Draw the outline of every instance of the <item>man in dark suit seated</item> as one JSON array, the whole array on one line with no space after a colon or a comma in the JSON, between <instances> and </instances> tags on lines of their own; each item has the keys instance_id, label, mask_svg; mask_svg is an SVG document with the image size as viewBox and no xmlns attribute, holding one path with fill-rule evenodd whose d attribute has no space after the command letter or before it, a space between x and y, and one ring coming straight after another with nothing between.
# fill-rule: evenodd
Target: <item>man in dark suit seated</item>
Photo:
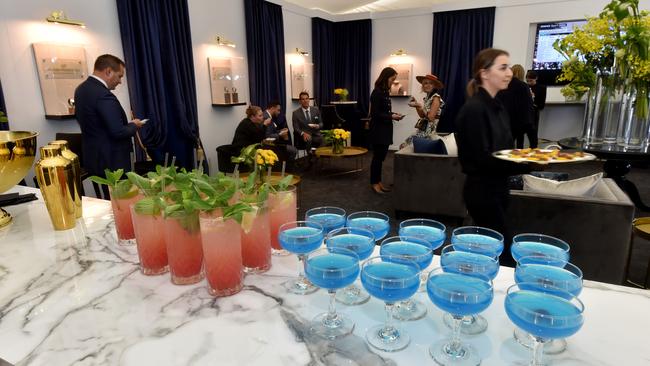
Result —
<instances>
[{"instance_id":1,"label":"man in dark suit seated","mask_svg":"<svg viewBox=\"0 0 650 366\"><path fill-rule=\"evenodd\" d=\"M282 109L279 101L275 100L268 103L266 111L264 111L264 120L270 119L270 123L267 124L266 129L266 138L270 138L274 139L274 144L279 147L283 147L286 151L289 160L293 160L296 156L297 150L292 144L290 134L287 125L286 118L281 113Z\"/></svg>"},{"instance_id":2,"label":"man in dark suit seated","mask_svg":"<svg viewBox=\"0 0 650 366\"><path fill-rule=\"evenodd\" d=\"M120 84L125 72L125 63L116 56L106 54L98 57L94 65L93 74L76 88L74 96L75 102L75 114L81 129L83 145L84 166L90 175L96 175L104 177L104 169L114 170L118 169L131 170L132 137L144 123L137 119L129 122L124 110L115 95L111 92ZM109 196L107 186L102 186L105 198Z\"/></svg>"},{"instance_id":3,"label":"man in dark suit seated","mask_svg":"<svg viewBox=\"0 0 650 366\"><path fill-rule=\"evenodd\" d=\"M320 112L317 107L310 106L310 98L308 92L301 92L299 95L299 102L301 107L292 112L292 122L294 133L302 137L308 151L312 149L321 146L323 141L322 136L320 131L323 126L320 116Z\"/></svg>"}]
</instances>

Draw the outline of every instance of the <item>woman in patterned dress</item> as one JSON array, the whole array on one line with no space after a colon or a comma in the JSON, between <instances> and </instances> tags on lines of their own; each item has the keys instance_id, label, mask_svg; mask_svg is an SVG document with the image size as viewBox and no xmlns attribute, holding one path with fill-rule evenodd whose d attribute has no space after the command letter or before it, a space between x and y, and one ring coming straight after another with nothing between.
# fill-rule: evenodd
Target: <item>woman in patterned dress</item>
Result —
<instances>
[{"instance_id":1,"label":"woman in patterned dress","mask_svg":"<svg viewBox=\"0 0 650 366\"><path fill-rule=\"evenodd\" d=\"M420 118L416 126L416 133L408 137L404 143L399 147L401 148L412 143L413 137L417 137L430 138L436 131L444 103L438 91L444 87L443 83L434 75L429 74L416 77L417 81L421 83L422 87L422 92L427 93L422 104L418 103L413 96L409 102L409 106L414 107Z\"/></svg>"}]
</instances>

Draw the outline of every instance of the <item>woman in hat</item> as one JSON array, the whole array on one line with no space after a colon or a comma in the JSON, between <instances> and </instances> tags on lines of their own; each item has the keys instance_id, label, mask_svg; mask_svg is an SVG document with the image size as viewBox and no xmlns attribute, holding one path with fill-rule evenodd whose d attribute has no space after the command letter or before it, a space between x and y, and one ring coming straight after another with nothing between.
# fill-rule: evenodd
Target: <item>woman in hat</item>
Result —
<instances>
[{"instance_id":1,"label":"woman in hat","mask_svg":"<svg viewBox=\"0 0 650 366\"><path fill-rule=\"evenodd\" d=\"M438 91L444 87L443 83L433 73L415 77L422 86L422 90L426 95L423 100L422 104L417 102L412 96L408 106L414 107L420 118L416 124L416 131L414 135L408 137L405 142L400 145L401 148L412 143L413 137L417 137L430 138L436 131L444 103Z\"/></svg>"}]
</instances>

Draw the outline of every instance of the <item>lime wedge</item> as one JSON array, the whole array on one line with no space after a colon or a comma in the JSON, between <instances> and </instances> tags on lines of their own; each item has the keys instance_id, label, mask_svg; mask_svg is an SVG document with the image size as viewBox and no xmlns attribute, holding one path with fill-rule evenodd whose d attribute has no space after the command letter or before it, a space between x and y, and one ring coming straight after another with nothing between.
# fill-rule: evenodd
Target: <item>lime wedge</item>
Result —
<instances>
[{"instance_id":1,"label":"lime wedge","mask_svg":"<svg viewBox=\"0 0 650 366\"><path fill-rule=\"evenodd\" d=\"M244 212L242 216L242 221L241 226L245 233L248 234L251 230L253 226L254 221L256 217L258 209L256 206L252 206L252 211Z\"/></svg>"}]
</instances>

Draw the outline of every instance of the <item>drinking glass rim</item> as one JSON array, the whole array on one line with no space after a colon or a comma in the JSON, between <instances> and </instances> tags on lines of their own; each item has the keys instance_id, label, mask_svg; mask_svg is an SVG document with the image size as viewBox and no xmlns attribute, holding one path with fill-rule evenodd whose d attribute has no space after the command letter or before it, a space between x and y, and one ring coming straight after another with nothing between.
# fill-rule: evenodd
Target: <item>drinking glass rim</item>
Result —
<instances>
[{"instance_id":1,"label":"drinking glass rim","mask_svg":"<svg viewBox=\"0 0 650 366\"><path fill-rule=\"evenodd\" d=\"M372 243L376 242L375 241L374 235L371 231L364 228L358 227L354 227L344 226L344 227L332 230L327 234L325 238L325 242L327 243L327 240L343 231L355 231L364 233L364 234L360 234L352 232L349 232L349 234L356 234L362 236L364 236L371 240ZM365 234L369 234L367 235L363 235Z\"/></svg>"},{"instance_id":2,"label":"drinking glass rim","mask_svg":"<svg viewBox=\"0 0 650 366\"><path fill-rule=\"evenodd\" d=\"M389 283L404 282L415 278L419 278L421 270L417 264L413 261L409 259L405 259L411 263L413 268L417 269L416 273L410 276L404 278L396 279L388 279L376 276L368 273L364 271L367 266L376 263L388 263L403 266L408 268L412 266L403 263L383 261L382 256L375 256L371 257L364 261L361 267L361 272L364 272L366 276L379 281ZM389 254L384 256L390 256Z\"/></svg>"},{"instance_id":3,"label":"drinking glass rim","mask_svg":"<svg viewBox=\"0 0 650 366\"><path fill-rule=\"evenodd\" d=\"M274 192L268 192L274 194L285 193L294 192L298 189L297 188L295 185L291 184L289 185L287 185L285 189L281 191L277 190ZM274 188L272 189L278 189L275 187L279 186L276 184L271 186Z\"/></svg>"},{"instance_id":4,"label":"drinking glass rim","mask_svg":"<svg viewBox=\"0 0 650 366\"><path fill-rule=\"evenodd\" d=\"M448 272L444 270L445 266L441 266L433 269L427 274L427 278L426 280L427 286L432 276L443 274L449 275L449 276L466 278L469 281L477 281L489 284L489 287L483 291L470 293L471 296L480 296L486 293L494 291L493 282L489 277L479 273L474 273L471 275L466 275L454 272ZM437 290L442 292L446 294L455 293L459 293L456 291L449 290L442 288L436 287Z\"/></svg>"},{"instance_id":5,"label":"drinking glass rim","mask_svg":"<svg viewBox=\"0 0 650 366\"><path fill-rule=\"evenodd\" d=\"M448 244L441 249L441 252L440 256L442 259L442 256L453 250L447 249L450 248L454 250L452 251L456 251L464 253L468 253L473 255L485 257L490 259L492 262L496 263L500 262L498 260L498 256L494 257L487 255L479 253L465 251L461 250L457 250L454 245L455 244Z\"/></svg>"},{"instance_id":6,"label":"drinking glass rim","mask_svg":"<svg viewBox=\"0 0 650 366\"><path fill-rule=\"evenodd\" d=\"M324 230L322 225L314 221L297 220L299 221L293 221L287 222L281 225L278 229L278 234L284 233L287 229L301 227L309 227L317 229L320 229L320 231L312 234L300 235L291 235L291 238L310 238L324 235L323 234Z\"/></svg>"},{"instance_id":7,"label":"drinking glass rim","mask_svg":"<svg viewBox=\"0 0 650 366\"><path fill-rule=\"evenodd\" d=\"M549 264L537 263L539 262L533 263L521 263L521 261L527 258L537 258L542 256L525 256L520 258L515 267L515 272L519 268L533 265L544 266L562 269L567 271L577 276L582 280L583 278L583 272L579 267L574 264L567 261L562 267ZM547 260L547 262L553 262L553 260ZM570 269L565 268L569 267Z\"/></svg>"},{"instance_id":8,"label":"drinking glass rim","mask_svg":"<svg viewBox=\"0 0 650 366\"><path fill-rule=\"evenodd\" d=\"M375 211L370 211L364 210L366 211L358 211L354 212L347 216L347 220L359 218L363 218L367 217L374 218L383 218L387 222L391 221L390 220L389 216L381 212ZM367 215L370 214L372 215ZM376 216L371 216L374 215ZM380 217L375 217L378 216Z\"/></svg>"},{"instance_id":9,"label":"drinking glass rim","mask_svg":"<svg viewBox=\"0 0 650 366\"><path fill-rule=\"evenodd\" d=\"M578 316L583 316L584 312L584 303L576 296L567 291L554 286L547 285L544 287L553 289L556 292L560 292L570 296L564 297L547 292L522 289L519 285L524 285L537 286L537 283L527 282L522 282L522 283L509 286L506 292L505 300L507 300L510 294L516 291L525 291L551 297L556 298L573 305L579 310L579 314L573 315L556 315L542 314L526 308L520 307L518 309L526 313L532 314L539 317L546 318L544 317L555 319L568 319L575 318Z\"/></svg>"},{"instance_id":10,"label":"drinking glass rim","mask_svg":"<svg viewBox=\"0 0 650 366\"><path fill-rule=\"evenodd\" d=\"M345 217L346 213L345 209L339 207L331 206L318 206L320 207L315 207L307 210L305 213L305 217L309 217L311 212L312 213L317 210L324 210L322 209L330 210L330 209L335 211L339 209L340 213L324 211L326 212L318 212L321 213L331 213Z\"/></svg>"},{"instance_id":11,"label":"drinking glass rim","mask_svg":"<svg viewBox=\"0 0 650 366\"><path fill-rule=\"evenodd\" d=\"M570 252L570 245L565 241L559 238L544 234L536 233L521 233L514 236L512 240L513 247L516 243L520 243L516 239L520 237L528 235L529 236L541 238L548 238L556 241L563 244L566 248L563 248L557 245L551 243L534 240L525 240L530 241L537 242L540 244L544 244L553 246L558 248L563 249L568 253Z\"/></svg>"},{"instance_id":12,"label":"drinking glass rim","mask_svg":"<svg viewBox=\"0 0 650 366\"><path fill-rule=\"evenodd\" d=\"M499 232L489 228L478 226L460 226L462 227L455 228L452 232L452 237L456 237L456 239L462 241L466 241L457 237L457 232L461 230L476 230L474 234L485 235L479 232L484 231L488 233L492 233L497 235L494 236L490 236L491 238L496 239L502 242L504 241L504 236L500 233ZM463 233L466 234L471 234L473 233Z\"/></svg>"},{"instance_id":13,"label":"drinking glass rim","mask_svg":"<svg viewBox=\"0 0 650 366\"><path fill-rule=\"evenodd\" d=\"M427 241L413 236L392 236L387 238L383 239L380 245L380 256L382 256L381 251L384 245L389 245L397 241L394 239L399 239L399 242L413 243L425 247L428 251L425 253L416 255L402 254L384 254L383 256L394 256L411 260L416 261L421 258L433 257L433 251ZM395 240L396 241L387 242L389 240Z\"/></svg>"},{"instance_id":14,"label":"drinking glass rim","mask_svg":"<svg viewBox=\"0 0 650 366\"><path fill-rule=\"evenodd\" d=\"M326 269L319 268L317 265L313 265L321 271L331 273L338 272L342 272L351 269L355 267L360 268L359 258L357 254L353 251L345 248L333 248L337 251L350 252L342 255L346 255L354 258L357 260L351 265L343 268L331 269ZM331 248L320 248L308 254L305 263L305 267L309 263L309 259L319 256L324 254L318 254L325 252L331 254L337 254L336 252L332 252Z\"/></svg>"},{"instance_id":15,"label":"drinking glass rim","mask_svg":"<svg viewBox=\"0 0 650 366\"><path fill-rule=\"evenodd\" d=\"M405 225L403 224L410 224L416 222L424 222L431 223L439 225L442 229L443 234L446 233L446 225L438 221L432 219L420 218L412 218L414 219L409 219L401 221L399 225L400 229L404 227ZM431 227L437 227L434 225L425 225ZM411 225L406 225L409 226L413 226Z\"/></svg>"}]
</instances>

